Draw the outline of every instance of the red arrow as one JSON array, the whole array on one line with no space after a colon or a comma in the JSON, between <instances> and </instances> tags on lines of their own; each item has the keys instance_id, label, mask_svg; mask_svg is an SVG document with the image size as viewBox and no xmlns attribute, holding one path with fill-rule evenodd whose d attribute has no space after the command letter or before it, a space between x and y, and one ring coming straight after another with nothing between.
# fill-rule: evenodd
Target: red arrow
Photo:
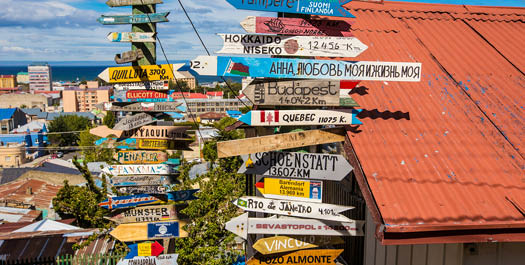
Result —
<instances>
[{"instance_id":1,"label":"red arrow","mask_svg":"<svg viewBox=\"0 0 525 265\"><path fill-rule=\"evenodd\" d=\"M155 242L151 244L151 254L152 256L156 256L160 255L164 251L164 247L159 243L156 240Z\"/></svg>"}]
</instances>

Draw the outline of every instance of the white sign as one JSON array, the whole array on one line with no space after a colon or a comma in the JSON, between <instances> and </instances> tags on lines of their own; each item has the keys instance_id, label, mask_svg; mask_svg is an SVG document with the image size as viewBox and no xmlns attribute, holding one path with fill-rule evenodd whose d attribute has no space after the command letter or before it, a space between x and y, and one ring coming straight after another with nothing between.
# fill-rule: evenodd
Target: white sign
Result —
<instances>
[{"instance_id":1,"label":"white sign","mask_svg":"<svg viewBox=\"0 0 525 265\"><path fill-rule=\"evenodd\" d=\"M177 265L178 254L162 254L156 257L152 256L137 256L131 259L123 259L118 262L117 265L132 265L145 264L166 265Z\"/></svg>"},{"instance_id":2,"label":"white sign","mask_svg":"<svg viewBox=\"0 0 525 265\"><path fill-rule=\"evenodd\" d=\"M155 164L151 165L110 165L101 170L105 173L116 176L119 175L167 175L172 174L178 172L174 168L167 164Z\"/></svg>"},{"instance_id":3,"label":"white sign","mask_svg":"<svg viewBox=\"0 0 525 265\"><path fill-rule=\"evenodd\" d=\"M348 110L253 110L241 116L239 120L246 124L253 126L299 126L322 125L360 125L362 123L357 117L361 110L355 109L350 109Z\"/></svg>"},{"instance_id":4,"label":"white sign","mask_svg":"<svg viewBox=\"0 0 525 265\"><path fill-rule=\"evenodd\" d=\"M161 80L159 81L148 81L140 82L122 83L118 83L113 86L117 90L168 90L169 88L169 81L165 80Z\"/></svg>"}]
</instances>

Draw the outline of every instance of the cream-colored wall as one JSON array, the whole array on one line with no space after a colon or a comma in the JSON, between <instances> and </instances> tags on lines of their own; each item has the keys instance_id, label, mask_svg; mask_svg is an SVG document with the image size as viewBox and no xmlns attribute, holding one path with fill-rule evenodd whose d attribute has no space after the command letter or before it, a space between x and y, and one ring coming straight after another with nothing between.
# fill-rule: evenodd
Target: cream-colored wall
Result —
<instances>
[{"instance_id":1,"label":"cream-colored wall","mask_svg":"<svg viewBox=\"0 0 525 265\"><path fill-rule=\"evenodd\" d=\"M18 145L14 145L0 146L0 166L5 167L17 167L26 162L25 151L24 145L22 144L16 144Z\"/></svg>"},{"instance_id":2,"label":"cream-colored wall","mask_svg":"<svg viewBox=\"0 0 525 265\"><path fill-rule=\"evenodd\" d=\"M64 112L78 112L78 107L76 95L76 91L72 90L64 90L63 92L62 90L63 106Z\"/></svg>"},{"instance_id":3,"label":"cream-colored wall","mask_svg":"<svg viewBox=\"0 0 525 265\"><path fill-rule=\"evenodd\" d=\"M39 94L4 94L0 96L0 108L9 108L20 107L24 105L28 108L32 108L34 107L39 108L44 112L48 106L48 98L43 95Z\"/></svg>"}]
</instances>

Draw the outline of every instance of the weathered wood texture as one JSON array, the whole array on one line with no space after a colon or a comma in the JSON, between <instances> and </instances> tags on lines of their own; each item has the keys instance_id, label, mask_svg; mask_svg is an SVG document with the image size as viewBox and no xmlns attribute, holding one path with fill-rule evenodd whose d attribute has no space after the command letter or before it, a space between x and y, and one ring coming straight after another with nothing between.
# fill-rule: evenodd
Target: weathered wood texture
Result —
<instances>
[{"instance_id":1,"label":"weathered wood texture","mask_svg":"<svg viewBox=\"0 0 525 265\"><path fill-rule=\"evenodd\" d=\"M113 129L116 130L120 130L127 131L142 127L142 126L153 123L155 121L152 116L146 113L138 113L138 114L127 116L116 124Z\"/></svg>"},{"instance_id":2,"label":"weathered wood texture","mask_svg":"<svg viewBox=\"0 0 525 265\"><path fill-rule=\"evenodd\" d=\"M248 16L239 24L249 33L278 34L300 36L341 36L350 37L354 35L349 31L353 22L338 20L319 20L298 18L274 17L262 17Z\"/></svg>"},{"instance_id":3,"label":"weathered wood texture","mask_svg":"<svg viewBox=\"0 0 525 265\"><path fill-rule=\"evenodd\" d=\"M134 62L144 57L144 55L142 51L141 50L138 50L134 51L128 51L121 54L116 54L114 59L117 64L122 64Z\"/></svg>"},{"instance_id":4,"label":"weathered wood texture","mask_svg":"<svg viewBox=\"0 0 525 265\"><path fill-rule=\"evenodd\" d=\"M267 264L276 264L299 265L309 265L313 264L320 265L336 265L335 259L343 252L343 249L316 249L314 250L301 250L293 252L288 254L280 255L272 255L268 256L264 255L256 255L247 261L246 265Z\"/></svg>"}]
</instances>

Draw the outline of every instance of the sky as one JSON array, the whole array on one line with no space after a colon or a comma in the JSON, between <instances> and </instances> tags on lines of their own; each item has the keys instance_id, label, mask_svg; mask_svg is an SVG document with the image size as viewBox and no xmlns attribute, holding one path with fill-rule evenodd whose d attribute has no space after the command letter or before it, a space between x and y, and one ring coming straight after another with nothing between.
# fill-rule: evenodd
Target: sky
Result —
<instances>
[{"instance_id":1,"label":"sky","mask_svg":"<svg viewBox=\"0 0 525 265\"><path fill-rule=\"evenodd\" d=\"M130 14L131 7L121 7L111 8L106 5L104 0L0 0L3 10L0 14L0 66L2 61L112 61L115 54L130 50L130 43L111 43L105 38L109 32L123 32L130 31L130 25L117 25L107 26L99 24L96 20L100 15L123 14ZM243 10L237 10L224 0L181 0L211 53L218 50L222 47L222 41L215 33L245 33L238 23L248 16L275 16L275 13L268 13ZM177 0L164 0L164 4L157 5L157 12L171 11L169 17L170 23L157 23L157 30L167 55L170 60L187 60L192 59L198 55L204 55L205 51L196 37ZM495 0L410 0L409 2L416 2L483 5L495 5ZM516 6L525 7L525 0L501 0L496 2L498 6ZM163 55L158 48L158 60Z\"/></svg>"}]
</instances>

